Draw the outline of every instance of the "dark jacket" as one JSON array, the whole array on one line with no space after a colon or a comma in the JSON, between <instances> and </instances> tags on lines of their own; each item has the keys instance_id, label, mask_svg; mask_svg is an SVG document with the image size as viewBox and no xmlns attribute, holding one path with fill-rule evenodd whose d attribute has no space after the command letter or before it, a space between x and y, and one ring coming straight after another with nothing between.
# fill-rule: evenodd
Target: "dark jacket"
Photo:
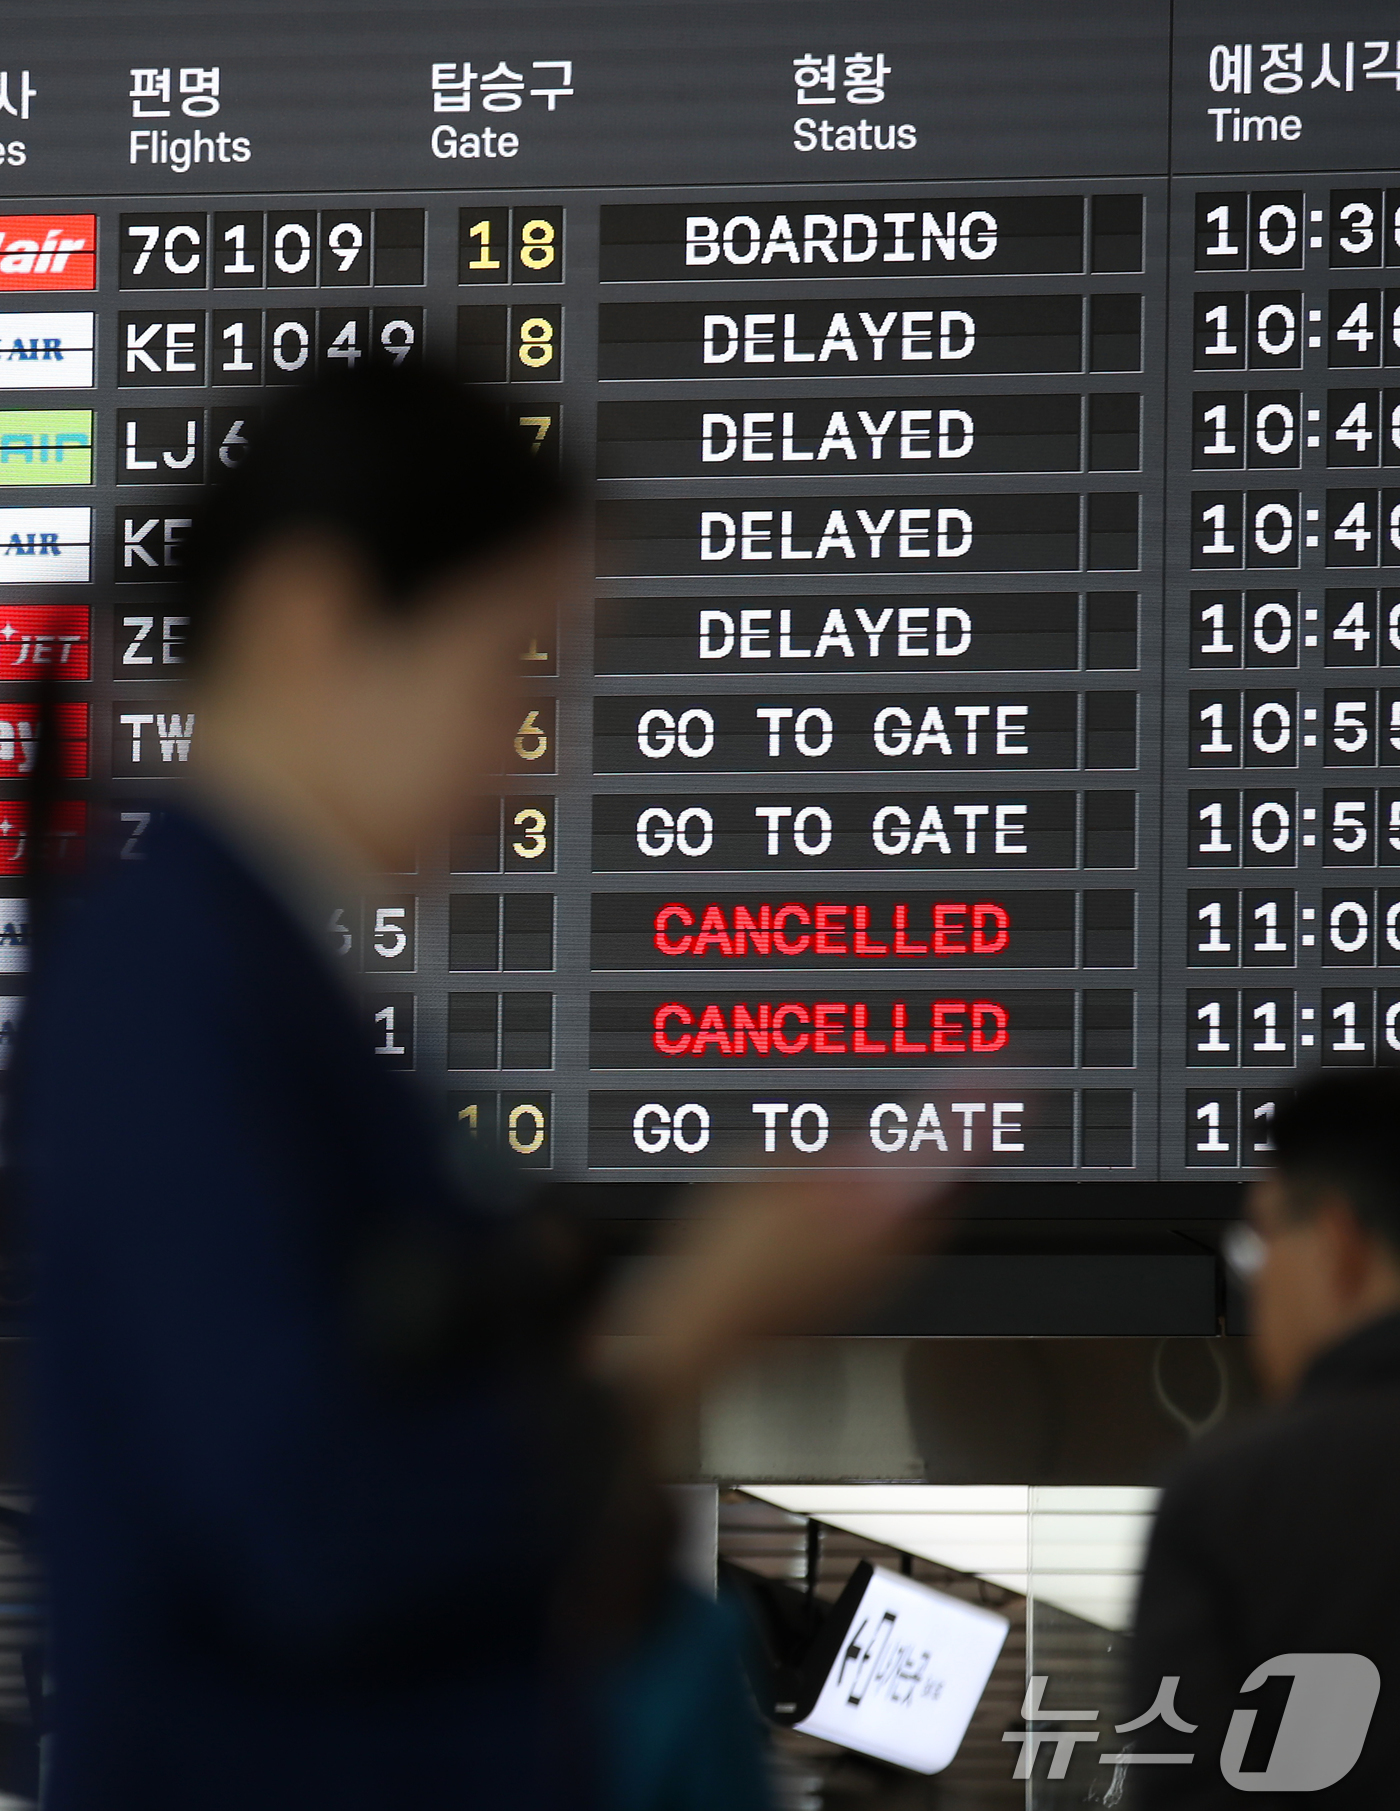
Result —
<instances>
[{"instance_id":1,"label":"dark jacket","mask_svg":"<svg viewBox=\"0 0 1400 1811\"><path fill-rule=\"evenodd\" d=\"M1293 1401L1244 1432L1199 1452L1169 1487L1161 1505L1143 1578L1134 1647L1134 1715L1148 1709L1165 1674L1180 1676L1175 1705L1183 1720L1200 1725L1194 1734L1177 1733L1158 1721L1131 1736L1141 1752L1193 1751L1192 1765L1133 1765L1131 1770L1144 1806L1201 1808L1306 1804L1318 1811L1367 1810L1398 1802L1393 1740L1400 1725L1400 1318L1400 1313L1370 1324L1317 1359ZM1287 1695L1295 1717L1306 1710L1304 1682L1276 1676L1245 1695L1240 1688L1251 1671L1276 1657L1301 1654L1365 1655L1380 1673L1380 1691L1358 1761L1337 1784L1307 1793L1240 1790L1222 1775L1220 1757L1234 1711L1258 1707L1257 1724L1241 1764L1253 1771L1268 1766ZM1323 1718L1335 1729L1341 1720L1334 1709Z\"/></svg>"},{"instance_id":2,"label":"dark jacket","mask_svg":"<svg viewBox=\"0 0 1400 1811\"><path fill-rule=\"evenodd\" d=\"M39 1424L58 1716L50 1811L171 1811L588 1805L591 1793L576 1669L546 1659L560 1581L611 1484L618 1442L606 1407L550 1350L545 1291L511 1216L488 1193L465 1203L439 1163L424 1106L404 1079L378 1071L354 1003L300 924L214 832L172 812L144 862L117 866L62 911L42 951L20 1080L21 1147L41 1260Z\"/></svg>"}]
</instances>

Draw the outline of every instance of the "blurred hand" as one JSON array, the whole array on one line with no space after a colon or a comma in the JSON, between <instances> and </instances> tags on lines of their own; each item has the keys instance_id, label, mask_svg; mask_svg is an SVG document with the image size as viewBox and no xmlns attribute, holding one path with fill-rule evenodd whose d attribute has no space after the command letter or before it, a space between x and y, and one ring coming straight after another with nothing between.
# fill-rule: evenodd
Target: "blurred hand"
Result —
<instances>
[{"instance_id":1,"label":"blurred hand","mask_svg":"<svg viewBox=\"0 0 1400 1811\"><path fill-rule=\"evenodd\" d=\"M892 1168L875 1172L823 1170L755 1179L710 1190L703 1215L687 1224L667 1261L634 1286L619 1306L614 1329L643 1337L618 1343L604 1367L666 1409L692 1400L755 1339L813 1330L872 1291L916 1224L926 1246L930 1225L944 1225L956 1177Z\"/></svg>"}]
</instances>

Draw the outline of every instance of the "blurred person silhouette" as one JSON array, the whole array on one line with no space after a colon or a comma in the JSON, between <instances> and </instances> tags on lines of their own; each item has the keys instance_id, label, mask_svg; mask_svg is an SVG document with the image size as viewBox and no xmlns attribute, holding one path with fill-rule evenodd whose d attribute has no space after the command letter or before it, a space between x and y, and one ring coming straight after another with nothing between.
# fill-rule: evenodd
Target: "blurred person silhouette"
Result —
<instances>
[{"instance_id":1,"label":"blurred person silhouette","mask_svg":"<svg viewBox=\"0 0 1400 1811\"><path fill-rule=\"evenodd\" d=\"M38 1418L57 1716L47 1811L489 1806L748 1809L764 1796L727 1639L694 1599L666 1623L668 1534L654 1460L661 1430L752 1337L796 1328L870 1278L934 1189L926 1177L809 1175L722 1190L675 1263L633 1292L626 1341L600 1337L583 1264L549 1221L518 1209L484 1161L463 1182L444 1166L433 1113L408 1080L378 1066L357 1002L324 945L328 913L373 875L408 871L452 822L494 812L489 780L515 724L519 661L530 627L581 590L584 540L577 501L492 402L434 374L376 371L310 385L273 410L245 460L210 496L189 545L185 599L196 743L188 789L159 812L140 861L115 861L44 901L18 1076L18 1143L39 1254Z\"/></svg>"},{"instance_id":2,"label":"blurred person silhouette","mask_svg":"<svg viewBox=\"0 0 1400 1811\"><path fill-rule=\"evenodd\" d=\"M1394 1731L1400 1726L1400 1123L1400 1071L1311 1078L1276 1112L1271 1171L1248 1191L1247 1221L1233 1230L1226 1251L1248 1288L1255 1367L1275 1407L1244 1430L1207 1439L1168 1486L1160 1505L1141 1586L1132 1657L1133 1713L1155 1715L1131 1736L1143 1757L1164 1753L1195 1758L1130 1763L1141 1805L1152 1809L1239 1806L1241 1791L1265 1794L1263 1802L1332 1808L1381 1806L1395 1801Z\"/></svg>"}]
</instances>

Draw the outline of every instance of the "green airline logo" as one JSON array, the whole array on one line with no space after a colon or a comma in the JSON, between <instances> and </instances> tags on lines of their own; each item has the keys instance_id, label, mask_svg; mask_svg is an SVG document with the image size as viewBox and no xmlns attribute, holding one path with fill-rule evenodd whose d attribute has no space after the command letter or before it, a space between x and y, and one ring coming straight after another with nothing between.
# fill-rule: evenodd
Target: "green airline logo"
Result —
<instances>
[{"instance_id":1,"label":"green airline logo","mask_svg":"<svg viewBox=\"0 0 1400 1811\"><path fill-rule=\"evenodd\" d=\"M0 410L0 486L91 484L92 480L93 416L92 410Z\"/></svg>"}]
</instances>

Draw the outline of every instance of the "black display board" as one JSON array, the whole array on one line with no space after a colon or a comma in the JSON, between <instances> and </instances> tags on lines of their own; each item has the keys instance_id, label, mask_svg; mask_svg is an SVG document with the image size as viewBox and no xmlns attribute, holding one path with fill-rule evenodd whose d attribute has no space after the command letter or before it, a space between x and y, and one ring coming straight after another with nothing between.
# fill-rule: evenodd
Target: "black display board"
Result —
<instances>
[{"instance_id":1,"label":"black display board","mask_svg":"<svg viewBox=\"0 0 1400 1811\"><path fill-rule=\"evenodd\" d=\"M200 734L180 694L179 556L195 485L241 453L276 390L338 361L435 359L502 388L542 459L565 453L597 488L593 609L521 650L527 695L494 826L455 836L338 913L333 938L364 982L369 1030L387 1065L416 1069L458 1130L564 1179L691 1178L728 1167L975 1150L1006 1181L1224 1181L1259 1163L1275 1102L1304 1065L1371 1065L1400 1049L1400 174L1381 167L1400 120L1400 24L1370 0L1324 14L1304 4L798 4L133 7L54 3L8 7L0 106L0 777L12 799L0 824L11 1022L23 993L24 768L32 752L32 677L43 663L63 678L69 771L93 790L64 817L76 845L109 793L130 859Z\"/></svg>"}]
</instances>

